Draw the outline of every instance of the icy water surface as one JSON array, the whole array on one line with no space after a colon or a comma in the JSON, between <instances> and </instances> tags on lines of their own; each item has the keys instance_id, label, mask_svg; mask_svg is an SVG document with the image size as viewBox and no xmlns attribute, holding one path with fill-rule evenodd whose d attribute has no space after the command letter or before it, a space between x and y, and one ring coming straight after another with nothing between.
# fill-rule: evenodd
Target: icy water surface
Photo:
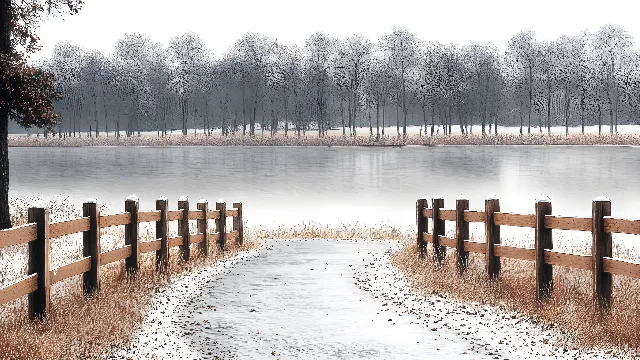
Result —
<instances>
[{"instance_id":1,"label":"icy water surface","mask_svg":"<svg viewBox=\"0 0 640 360\"><path fill-rule=\"evenodd\" d=\"M456 196L463 194L469 198L471 210L482 210L486 195L493 193L500 197L502 211L528 213L534 212L534 199L544 192L552 199L554 215L591 216L591 202L596 196L605 195L611 199L613 216L640 217L640 196L636 196L640 187L640 148L624 147L559 147L503 146L463 147L360 148L356 147L185 147L163 148L104 147L72 148L10 148L11 175L11 195L71 196L79 203L90 197L109 204L115 211L123 211L125 197L131 194L139 195L141 212L152 209L158 196L168 196L171 209L176 207L179 196L187 195L194 201L202 197L212 201L223 199L229 202L239 199L245 203L245 219L252 225L276 226L312 222L334 224L358 222L369 225L385 222L402 227L415 225L415 200L421 197L430 198L435 194L444 195L446 208L453 208Z\"/></svg>"}]
</instances>

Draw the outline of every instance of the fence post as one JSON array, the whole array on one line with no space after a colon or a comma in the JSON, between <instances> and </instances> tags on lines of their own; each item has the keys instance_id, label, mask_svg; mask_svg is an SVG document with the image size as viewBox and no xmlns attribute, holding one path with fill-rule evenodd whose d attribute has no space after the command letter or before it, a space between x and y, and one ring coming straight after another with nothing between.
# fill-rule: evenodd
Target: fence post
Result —
<instances>
[{"instance_id":1,"label":"fence post","mask_svg":"<svg viewBox=\"0 0 640 360\"><path fill-rule=\"evenodd\" d=\"M130 195L125 202L125 212L129 213L131 217L131 220L129 224L125 224L125 245L131 245L131 256L125 259L125 264L128 274L135 274L139 267L139 224L138 219L139 205L139 201L136 195Z\"/></svg>"},{"instance_id":2,"label":"fence post","mask_svg":"<svg viewBox=\"0 0 640 360\"><path fill-rule=\"evenodd\" d=\"M156 221L156 239L160 239L161 243L160 249L156 251L156 269L159 271L164 271L168 270L169 257L168 244L168 223L167 219L168 213L168 201L166 197L161 197L156 200L156 210L160 210L160 221Z\"/></svg>"},{"instance_id":3,"label":"fence post","mask_svg":"<svg viewBox=\"0 0 640 360\"><path fill-rule=\"evenodd\" d=\"M182 216L180 220L178 220L178 235L183 237L183 243L182 250L183 260L188 261L190 257L190 244L189 215L189 202L188 197L184 196L179 199L178 204L178 209L182 211Z\"/></svg>"},{"instance_id":4,"label":"fence post","mask_svg":"<svg viewBox=\"0 0 640 360\"><path fill-rule=\"evenodd\" d=\"M36 223L37 238L33 241L29 242L28 248L28 274L37 274L37 289L28 295L28 302L29 316L31 319L38 318L43 318L49 312L50 306L50 290L51 282L50 278L49 233L49 211L43 201L37 201L32 207L28 209L28 223Z\"/></svg>"},{"instance_id":5,"label":"fence post","mask_svg":"<svg viewBox=\"0 0 640 360\"><path fill-rule=\"evenodd\" d=\"M553 249L552 234L552 230L544 228L544 220L546 215L551 215L552 211L552 207L550 199L546 195L542 195L536 200L535 211L536 224L535 231L535 253L536 285L537 299L540 301L547 299L551 294L553 290L553 270L551 264L546 264L544 258L544 251L548 249Z\"/></svg>"},{"instance_id":6,"label":"fence post","mask_svg":"<svg viewBox=\"0 0 640 360\"><path fill-rule=\"evenodd\" d=\"M485 228L486 250L486 268L489 279L495 279L499 276L500 270L500 258L495 255L495 244L500 244L500 226L494 224L494 213L500 211L499 199L494 195L489 195L485 201Z\"/></svg>"},{"instance_id":7,"label":"fence post","mask_svg":"<svg viewBox=\"0 0 640 360\"><path fill-rule=\"evenodd\" d=\"M426 199L418 199L416 202L416 208L417 230L417 244L420 258L424 258L426 254L426 243L424 237L424 233L428 231L427 228L428 219L423 216L423 209L428 207L428 203Z\"/></svg>"},{"instance_id":8,"label":"fence post","mask_svg":"<svg viewBox=\"0 0 640 360\"><path fill-rule=\"evenodd\" d=\"M226 203L222 200L218 200L216 203L216 208L220 213L218 218L216 221L216 230L219 234L218 248L224 249L226 244L226 238L225 234L226 228Z\"/></svg>"},{"instance_id":9,"label":"fence post","mask_svg":"<svg viewBox=\"0 0 640 360\"><path fill-rule=\"evenodd\" d=\"M469 253L464 250L464 241L469 239L469 223L464 220L464 211L469 209L469 200L462 195L459 195L456 200L456 248L457 266L461 275L467 269Z\"/></svg>"},{"instance_id":10,"label":"fence post","mask_svg":"<svg viewBox=\"0 0 640 360\"><path fill-rule=\"evenodd\" d=\"M100 247L100 228L99 224L100 216L100 212L95 199L87 199L83 206L83 217L89 217L90 226L89 230L83 232L83 256L91 258L90 262L91 266L89 271L83 274L83 291L88 295L98 291L99 287L100 259L101 248Z\"/></svg>"},{"instance_id":11,"label":"fence post","mask_svg":"<svg viewBox=\"0 0 640 360\"><path fill-rule=\"evenodd\" d=\"M197 209L203 212L203 219L197 221L198 227L198 232L203 234L204 238L201 245L201 250L204 257L208 257L209 241L209 235L207 215L208 215L208 202L204 199L200 199L197 204Z\"/></svg>"},{"instance_id":12,"label":"fence post","mask_svg":"<svg viewBox=\"0 0 640 360\"><path fill-rule=\"evenodd\" d=\"M439 212L441 208L444 208L444 199L439 195L434 195L432 202L433 227L432 242L434 253L434 261L436 264L443 265L446 253L446 246L440 246L440 242L438 236L445 236L445 221L440 219L439 218Z\"/></svg>"},{"instance_id":13,"label":"fence post","mask_svg":"<svg viewBox=\"0 0 640 360\"><path fill-rule=\"evenodd\" d=\"M604 221L604 216L611 216L611 204L610 200L603 196L595 198L592 204L592 235L593 291L594 300L603 312L610 308L610 304L612 288L612 278L610 273L604 271L603 264L604 266L603 257L612 257L612 236L610 232L605 232Z\"/></svg>"},{"instance_id":14,"label":"fence post","mask_svg":"<svg viewBox=\"0 0 640 360\"><path fill-rule=\"evenodd\" d=\"M233 222L233 230L238 232L237 233L237 244L242 245L244 240L243 235L243 229L242 206L242 202L238 201L237 201L233 203L234 208L236 208L238 213L237 217L234 217Z\"/></svg>"}]
</instances>

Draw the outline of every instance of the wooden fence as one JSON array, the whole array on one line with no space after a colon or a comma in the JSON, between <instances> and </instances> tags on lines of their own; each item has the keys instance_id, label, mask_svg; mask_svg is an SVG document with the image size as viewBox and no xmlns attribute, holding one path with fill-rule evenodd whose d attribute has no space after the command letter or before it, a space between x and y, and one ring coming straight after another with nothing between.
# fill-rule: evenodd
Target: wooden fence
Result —
<instances>
[{"instance_id":1,"label":"wooden fence","mask_svg":"<svg viewBox=\"0 0 640 360\"><path fill-rule=\"evenodd\" d=\"M433 245L433 261L438 264L443 264L447 247L456 248L456 261L458 269L461 273L467 269L469 252L484 254L486 263L486 274L491 279L498 278L500 271L500 257L535 261L536 285L537 300L546 300L553 290L553 266L559 266L592 271L594 300L604 312L610 308L612 285L612 274L640 278L640 263L612 258L612 233L619 233L640 235L640 220L630 220L611 217L611 202L603 196L597 198L592 202L592 218L564 217L552 215L551 201L545 195L535 201L535 214L518 214L501 212L498 198L491 196L485 199L485 211L469 211L469 200L462 196L457 198L455 210L444 210L444 198L435 195L430 209L427 199L416 200L418 236L417 242L421 258L427 256L427 242ZM592 232L592 255L582 255L553 251L552 230L570 230ZM515 226L535 229L535 248L523 248L501 245L500 234L500 226ZM469 223L485 223L485 242L469 241ZM445 237L445 221L456 221L455 238ZM428 233L428 218L433 220L432 233Z\"/></svg>"},{"instance_id":2,"label":"wooden fence","mask_svg":"<svg viewBox=\"0 0 640 360\"><path fill-rule=\"evenodd\" d=\"M0 305L27 295L30 318L42 318L50 310L50 285L76 275L83 275L82 287L85 294L89 295L99 290L100 266L124 260L127 271L131 274L135 274L139 266L140 253L156 252L156 270L161 271L168 271L169 247L180 247L183 260L188 261L191 254L189 245L200 244L203 255L207 256L210 243L215 241L220 249L224 249L226 242L234 240L241 245L243 240L242 202L233 203L234 209L226 210L226 203L217 201L215 210L209 210L207 200L200 200L197 204L197 210L190 210L188 198L184 197L180 198L177 211L169 211L167 198L161 197L156 202L156 211L140 212L138 198L132 195L125 202L125 212L120 214L101 216L96 200L90 199L83 204L83 218L53 223L49 223L49 210L42 204L28 209L28 224L22 226L0 231L0 249L18 244L28 244L28 276L22 280L0 289ZM83 258L77 261L55 269L50 269L50 242L53 238L83 232ZM120 225L125 225L125 246L108 252L100 252L100 229ZM156 240L144 242L139 241L139 223L156 222ZM168 225L169 221L178 221L178 237L168 238ZM197 220L198 234L189 234L189 220ZM226 217L233 217L233 232L226 232ZM211 232L208 225L210 218L215 220L215 233Z\"/></svg>"}]
</instances>

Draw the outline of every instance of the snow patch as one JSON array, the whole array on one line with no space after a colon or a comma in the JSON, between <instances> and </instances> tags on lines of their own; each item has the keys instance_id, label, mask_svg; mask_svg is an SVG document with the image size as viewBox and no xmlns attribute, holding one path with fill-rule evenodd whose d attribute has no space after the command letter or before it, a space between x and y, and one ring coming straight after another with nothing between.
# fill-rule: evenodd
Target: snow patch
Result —
<instances>
[{"instance_id":1,"label":"snow patch","mask_svg":"<svg viewBox=\"0 0 640 360\"><path fill-rule=\"evenodd\" d=\"M536 200L536 202L551 202L550 198L545 194L541 194Z\"/></svg>"},{"instance_id":2,"label":"snow patch","mask_svg":"<svg viewBox=\"0 0 640 360\"><path fill-rule=\"evenodd\" d=\"M89 198L85 200L85 203L88 203L97 204L97 199L93 198Z\"/></svg>"},{"instance_id":3,"label":"snow patch","mask_svg":"<svg viewBox=\"0 0 640 360\"><path fill-rule=\"evenodd\" d=\"M455 199L458 200L467 200L469 199L465 196L461 194Z\"/></svg>"},{"instance_id":4,"label":"snow patch","mask_svg":"<svg viewBox=\"0 0 640 360\"><path fill-rule=\"evenodd\" d=\"M486 198L486 200L498 200L498 196L495 194L488 194Z\"/></svg>"},{"instance_id":5,"label":"snow patch","mask_svg":"<svg viewBox=\"0 0 640 360\"><path fill-rule=\"evenodd\" d=\"M197 202L198 204L202 204L207 203L207 200L203 198L199 199Z\"/></svg>"},{"instance_id":6,"label":"snow patch","mask_svg":"<svg viewBox=\"0 0 640 360\"><path fill-rule=\"evenodd\" d=\"M188 196L182 196L177 200L180 201L188 201Z\"/></svg>"},{"instance_id":7,"label":"snow patch","mask_svg":"<svg viewBox=\"0 0 640 360\"><path fill-rule=\"evenodd\" d=\"M162 201L167 201L167 197L163 196L159 196L157 200Z\"/></svg>"},{"instance_id":8,"label":"snow patch","mask_svg":"<svg viewBox=\"0 0 640 360\"><path fill-rule=\"evenodd\" d=\"M47 208L47 207L46 203L42 200L37 200L33 202L32 207L33 208Z\"/></svg>"},{"instance_id":9,"label":"snow patch","mask_svg":"<svg viewBox=\"0 0 640 360\"><path fill-rule=\"evenodd\" d=\"M601 195L597 197L593 200L596 201L610 201L606 196L602 195Z\"/></svg>"},{"instance_id":10,"label":"snow patch","mask_svg":"<svg viewBox=\"0 0 640 360\"><path fill-rule=\"evenodd\" d=\"M215 202L220 203L224 203L224 200L223 199L219 199Z\"/></svg>"},{"instance_id":11,"label":"snow patch","mask_svg":"<svg viewBox=\"0 0 640 360\"><path fill-rule=\"evenodd\" d=\"M438 194L435 194L433 197L433 199L444 199L444 197Z\"/></svg>"},{"instance_id":12,"label":"snow patch","mask_svg":"<svg viewBox=\"0 0 640 360\"><path fill-rule=\"evenodd\" d=\"M139 198L134 194L131 195L126 198L126 201L131 201L138 202L139 200Z\"/></svg>"}]
</instances>

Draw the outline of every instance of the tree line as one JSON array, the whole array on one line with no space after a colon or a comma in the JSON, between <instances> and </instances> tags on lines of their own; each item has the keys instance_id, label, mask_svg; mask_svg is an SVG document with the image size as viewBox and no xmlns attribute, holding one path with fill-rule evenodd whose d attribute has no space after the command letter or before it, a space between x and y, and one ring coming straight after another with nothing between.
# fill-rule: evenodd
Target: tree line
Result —
<instances>
[{"instance_id":1,"label":"tree line","mask_svg":"<svg viewBox=\"0 0 640 360\"><path fill-rule=\"evenodd\" d=\"M280 44L275 39L255 33L246 33L218 57L197 34L187 33L175 37L165 46L140 33L126 33L109 53L84 49L69 42L59 42L50 56L37 64L53 75L56 88L65 96L54 105L61 118L53 130L54 136L75 136L81 132L97 136L113 134L139 135L141 131L156 131L160 136L174 130L187 134L189 128L209 135L213 129L221 129L222 135L291 132L298 134L313 130L322 136L330 129L341 128L343 134L355 135L358 128L368 127L371 135L384 136L384 127L395 126L397 135L406 134L408 125L420 125L424 135L450 134L454 125L465 133L498 133L498 126L520 126L520 133L550 132L551 126L579 126L598 125L600 130L608 124L610 133L617 132L617 125L635 122L640 108L640 54L630 34L622 27L607 25L592 33L588 31L550 41L537 39L533 30L525 30L513 35L503 53L492 43L448 44L422 40L406 28L396 27L375 42L359 34L345 39L334 38L323 32L313 33L302 46Z\"/></svg>"}]
</instances>

